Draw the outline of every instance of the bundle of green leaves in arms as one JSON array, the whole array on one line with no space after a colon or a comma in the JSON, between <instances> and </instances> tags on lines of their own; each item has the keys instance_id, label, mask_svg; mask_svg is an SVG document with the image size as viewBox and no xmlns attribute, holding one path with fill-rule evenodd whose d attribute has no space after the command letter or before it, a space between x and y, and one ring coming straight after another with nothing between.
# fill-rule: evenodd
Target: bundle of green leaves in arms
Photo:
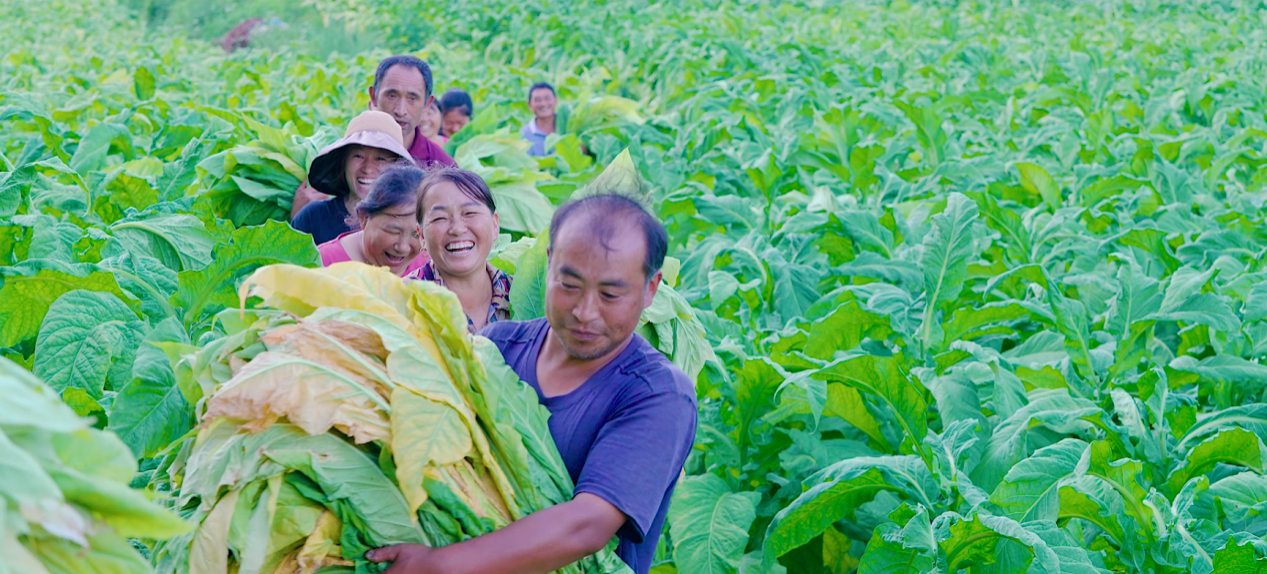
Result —
<instances>
[{"instance_id":1,"label":"bundle of green leaves in arms","mask_svg":"<svg viewBox=\"0 0 1267 574\"><path fill-rule=\"evenodd\" d=\"M138 468L131 451L112 433L92 428L88 419L78 417L47 385L8 359L0 358L0 574L137 574L151 572L150 564L133 546L127 538L165 538L189 531L191 526L129 486Z\"/></svg>"},{"instance_id":2,"label":"bundle of green leaves in arms","mask_svg":"<svg viewBox=\"0 0 1267 574\"><path fill-rule=\"evenodd\" d=\"M288 220L295 191L306 180L309 167L320 149L337 139L338 133L333 126L323 125L310 137L304 137L294 132L291 125L275 128L245 117L245 122L259 139L221 152L206 158L197 165L201 179L201 192L211 200L217 215L231 221L235 226L258 225L270 220Z\"/></svg>"},{"instance_id":3,"label":"bundle of green leaves in arms","mask_svg":"<svg viewBox=\"0 0 1267 574\"><path fill-rule=\"evenodd\" d=\"M203 573L376 572L362 555L372 548L401 542L443 546L491 532L542 508L570 500L573 485L549 433L546 411L531 388L519 381L490 340L469 336L460 304L452 293L429 282L403 282L389 271L345 262L322 270L280 264L259 269L243 286L243 295L261 296L267 307L231 324L227 334L183 358L179 368L206 393L197 408L202 427L174 447L155 477L160 488L173 490L180 511L200 526L196 531L157 547L154 556L160 572ZM627 567L609 550L562 570L574 574L624 571Z\"/></svg>"}]
</instances>

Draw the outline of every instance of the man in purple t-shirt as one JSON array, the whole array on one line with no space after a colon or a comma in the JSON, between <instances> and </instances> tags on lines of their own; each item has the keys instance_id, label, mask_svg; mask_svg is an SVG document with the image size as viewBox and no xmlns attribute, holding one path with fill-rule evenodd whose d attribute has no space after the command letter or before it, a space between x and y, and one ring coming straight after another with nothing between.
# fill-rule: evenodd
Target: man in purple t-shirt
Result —
<instances>
[{"instance_id":1,"label":"man in purple t-shirt","mask_svg":"<svg viewBox=\"0 0 1267 574\"><path fill-rule=\"evenodd\" d=\"M456 163L440 146L421 134L419 126L426 109L434 98L432 94L433 82L431 69L425 61L411 55L396 55L384 59L377 66L372 84L368 89L370 100L369 109L389 113L401 128L404 146L419 167L425 170L433 166L456 167ZM294 219L302 208L309 203L330 198L316 190L303 181L295 194L290 218Z\"/></svg>"},{"instance_id":2,"label":"man in purple t-shirt","mask_svg":"<svg viewBox=\"0 0 1267 574\"><path fill-rule=\"evenodd\" d=\"M550 411L549 429L576 486L573 500L535 513L493 533L441 548L400 544L371 551L370 561L394 563L384 574L479 573L547 573L601 550L613 535L619 538L618 555L638 574L648 573L675 485L694 440L697 416L694 388L687 376L634 332L643 310L651 304L660 282L668 238L662 225L639 204L620 195L594 195L560 207L550 226L550 249L546 285L546 317L532 321L494 323L481 332L499 346L509 366L537 392L539 399Z\"/></svg>"}]
</instances>

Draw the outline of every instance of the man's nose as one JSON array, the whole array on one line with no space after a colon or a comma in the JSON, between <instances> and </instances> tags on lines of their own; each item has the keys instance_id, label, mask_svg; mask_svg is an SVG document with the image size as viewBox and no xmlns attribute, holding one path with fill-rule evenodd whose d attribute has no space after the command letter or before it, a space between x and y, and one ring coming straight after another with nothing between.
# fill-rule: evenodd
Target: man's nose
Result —
<instances>
[{"instance_id":1,"label":"man's nose","mask_svg":"<svg viewBox=\"0 0 1267 574\"><path fill-rule=\"evenodd\" d=\"M595 293L586 293L577 302L576 306L573 308L572 313L581 323L588 323L598 318L598 307Z\"/></svg>"}]
</instances>

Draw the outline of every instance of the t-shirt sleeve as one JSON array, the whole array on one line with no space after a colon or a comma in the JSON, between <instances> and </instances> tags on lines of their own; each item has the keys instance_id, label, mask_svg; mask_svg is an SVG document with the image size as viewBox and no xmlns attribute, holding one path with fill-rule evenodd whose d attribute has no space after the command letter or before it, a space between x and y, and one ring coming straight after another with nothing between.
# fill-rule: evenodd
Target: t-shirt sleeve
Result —
<instances>
[{"instance_id":1,"label":"t-shirt sleeve","mask_svg":"<svg viewBox=\"0 0 1267 574\"><path fill-rule=\"evenodd\" d=\"M432 154L432 161L437 164L453 168L457 167L455 160L440 146L433 143L434 148Z\"/></svg>"},{"instance_id":2,"label":"t-shirt sleeve","mask_svg":"<svg viewBox=\"0 0 1267 574\"><path fill-rule=\"evenodd\" d=\"M313 214L317 202L312 202L300 209L291 222L291 226L295 229L302 232L312 234Z\"/></svg>"},{"instance_id":3,"label":"t-shirt sleeve","mask_svg":"<svg viewBox=\"0 0 1267 574\"><path fill-rule=\"evenodd\" d=\"M690 397L670 390L629 399L601 429L588 454L575 488L575 494L586 492L602 498L622 511L629 518L619 533L637 543L641 543L658 512L665 496L678 477L694 441L697 411Z\"/></svg>"}]
</instances>

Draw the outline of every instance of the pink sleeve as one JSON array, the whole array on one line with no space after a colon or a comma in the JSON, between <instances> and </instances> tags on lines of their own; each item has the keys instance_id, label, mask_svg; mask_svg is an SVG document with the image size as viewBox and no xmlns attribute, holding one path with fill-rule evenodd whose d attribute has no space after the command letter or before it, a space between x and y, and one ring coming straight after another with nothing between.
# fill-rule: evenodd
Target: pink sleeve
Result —
<instances>
[{"instance_id":1,"label":"pink sleeve","mask_svg":"<svg viewBox=\"0 0 1267 574\"><path fill-rule=\"evenodd\" d=\"M350 257L340 242L341 237L329 241L318 246L319 253L321 257L322 266L327 267L335 263L350 261Z\"/></svg>"}]
</instances>

